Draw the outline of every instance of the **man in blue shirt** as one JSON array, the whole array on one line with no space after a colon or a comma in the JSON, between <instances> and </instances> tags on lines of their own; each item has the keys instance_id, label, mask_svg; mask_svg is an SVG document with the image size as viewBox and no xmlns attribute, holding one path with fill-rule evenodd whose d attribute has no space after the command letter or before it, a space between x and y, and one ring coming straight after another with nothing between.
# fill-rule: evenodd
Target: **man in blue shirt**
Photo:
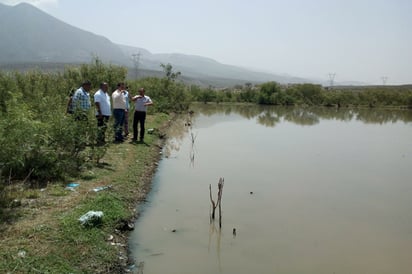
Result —
<instances>
[{"instance_id":1,"label":"man in blue shirt","mask_svg":"<svg viewBox=\"0 0 412 274\"><path fill-rule=\"evenodd\" d=\"M91 106L90 96L89 92L91 88L91 82L87 80L87 81L83 82L81 87L75 92L72 99L72 103L74 110L76 120L83 120L87 119L87 110L88 112Z\"/></svg>"}]
</instances>

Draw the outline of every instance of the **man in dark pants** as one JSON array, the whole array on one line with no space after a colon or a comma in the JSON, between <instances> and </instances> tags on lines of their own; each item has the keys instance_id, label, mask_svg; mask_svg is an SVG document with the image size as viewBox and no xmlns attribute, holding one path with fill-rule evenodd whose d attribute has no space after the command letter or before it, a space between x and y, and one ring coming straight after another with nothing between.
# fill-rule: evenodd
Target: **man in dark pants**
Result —
<instances>
[{"instance_id":1,"label":"man in dark pants","mask_svg":"<svg viewBox=\"0 0 412 274\"><path fill-rule=\"evenodd\" d=\"M96 116L97 120L98 132L97 141L98 145L103 145L105 142L105 134L107 127L107 123L111 115L111 104L110 97L108 94L108 85L105 81L100 84L100 88L94 95L94 100L96 108Z\"/></svg>"},{"instance_id":2,"label":"man in dark pants","mask_svg":"<svg viewBox=\"0 0 412 274\"><path fill-rule=\"evenodd\" d=\"M140 88L138 92L140 93L132 98L132 100L135 104L135 110L133 122L133 137L132 141L136 142L137 141L138 133L137 126L138 128L138 123L140 123L140 139L139 137L140 142L144 142L145 124L146 114L147 110L147 106L153 105L153 103L150 97L145 95L145 90L144 88Z\"/></svg>"}]
</instances>

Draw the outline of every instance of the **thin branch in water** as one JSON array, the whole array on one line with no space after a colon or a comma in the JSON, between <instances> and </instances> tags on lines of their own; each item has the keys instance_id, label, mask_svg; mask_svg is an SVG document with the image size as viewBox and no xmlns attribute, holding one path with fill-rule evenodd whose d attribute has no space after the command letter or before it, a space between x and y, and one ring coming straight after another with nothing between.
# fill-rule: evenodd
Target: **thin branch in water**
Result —
<instances>
[{"instance_id":1,"label":"thin branch in water","mask_svg":"<svg viewBox=\"0 0 412 274\"><path fill-rule=\"evenodd\" d=\"M219 206L219 225L221 229L222 223L222 217L221 202L223 190L224 182L224 178L220 178L219 180L218 187L218 192L217 199L216 203L213 199L212 195L211 184L209 185L209 189L210 199L212 206L211 213L211 217L210 221L211 221L215 219L215 211L218 206Z\"/></svg>"},{"instance_id":2,"label":"thin branch in water","mask_svg":"<svg viewBox=\"0 0 412 274\"><path fill-rule=\"evenodd\" d=\"M190 133L191 135L192 147L194 145L197 135L196 135L192 132Z\"/></svg>"},{"instance_id":3,"label":"thin branch in water","mask_svg":"<svg viewBox=\"0 0 412 274\"><path fill-rule=\"evenodd\" d=\"M222 219L221 202L222 194L223 192L224 178L220 178L219 180L218 187L218 196L219 212L219 226L221 229L222 225Z\"/></svg>"},{"instance_id":4,"label":"thin branch in water","mask_svg":"<svg viewBox=\"0 0 412 274\"><path fill-rule=\"evenodd\" d=\"M213 199L212 195L211 184L209 185L210 199L210 200L212 204L211 216L211 220L214 220L215 218L215 210L217 205L216 204L214 200Z\"/></svg>"}]
</instances>

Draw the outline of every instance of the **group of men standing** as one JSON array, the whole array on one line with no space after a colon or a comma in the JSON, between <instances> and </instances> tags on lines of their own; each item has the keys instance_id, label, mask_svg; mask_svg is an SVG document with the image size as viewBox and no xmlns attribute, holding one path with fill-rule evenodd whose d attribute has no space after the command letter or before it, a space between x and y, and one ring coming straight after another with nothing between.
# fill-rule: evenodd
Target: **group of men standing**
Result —
<instances>
[{"instance_id":1,"label":"group of men standing","mask_svg":"<svg viewBox=\"0 0 412 274\"><path fill-rule=\"evenodd\" d=\"M128 124L130 105L130 100L134 102L135 110L133 120L133 135L132 142L136 142L138 137L140 142L144 142L145 124L146 114L148 106L153 105L151 98L145 95L145 88L140 88L137 95L131 97L124 82L117 83L117 88L110 97L108 93L109 86L107 82L102 82L99 89L94 95L94 101L96 109L96 114L98 130L97 142L100 144L105 144L105 133L107 128L107 124L112 114L114 119L114 142L118 143L123 142L129 136L129 128ZM91 107L90 93L91 85L91 81L84 81L82 85L73 95L69 101L67 113L76 113L75 120L88 119L86 114ZM138 130L138 124L140 124L140 133Z\"/></svg>"}]
</instances>

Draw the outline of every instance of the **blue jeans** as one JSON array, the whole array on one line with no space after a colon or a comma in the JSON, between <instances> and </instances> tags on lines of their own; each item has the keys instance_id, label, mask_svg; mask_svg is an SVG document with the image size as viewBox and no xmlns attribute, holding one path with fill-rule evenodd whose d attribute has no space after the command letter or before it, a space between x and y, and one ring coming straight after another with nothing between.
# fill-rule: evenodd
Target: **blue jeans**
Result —
<instances>
[{"instance_id":1,"label":"blue jeans","mask_svg":"<svg viewBox=\"0 0 412 274\"><path fill-rule=\"evenodd\" d=\"M122 134L124 121L125 115L125 110L123 109L113 109L114 124L115 140L118 141L123 141L123 136Z\"/></svg>"}]
</instances>

